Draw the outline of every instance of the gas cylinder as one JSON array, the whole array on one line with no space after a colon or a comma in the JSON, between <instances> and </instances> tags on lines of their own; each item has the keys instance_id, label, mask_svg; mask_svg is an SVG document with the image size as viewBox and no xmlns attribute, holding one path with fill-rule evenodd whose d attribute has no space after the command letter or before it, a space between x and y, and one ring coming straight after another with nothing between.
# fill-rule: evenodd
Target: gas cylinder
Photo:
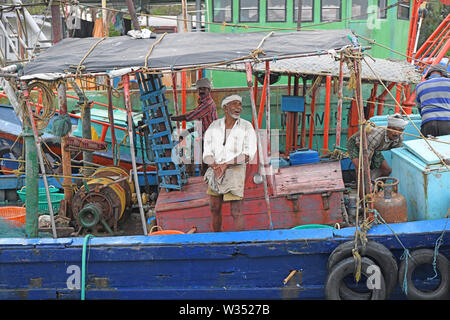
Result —
<instances>
[{"instance_id":1,"label":"gas cylinder","mask_svg":"<svg viewBox=\"0 0 450 320\"><path fill-rule=\"evenodd\" d=\"M375 180L375 186L374 207L386 222L387 223L396 223L407 222L407 206L406 199L402 195L397 192L398 188L399 180L393 177L380 177Z\"/></svg>"}]
</instances>

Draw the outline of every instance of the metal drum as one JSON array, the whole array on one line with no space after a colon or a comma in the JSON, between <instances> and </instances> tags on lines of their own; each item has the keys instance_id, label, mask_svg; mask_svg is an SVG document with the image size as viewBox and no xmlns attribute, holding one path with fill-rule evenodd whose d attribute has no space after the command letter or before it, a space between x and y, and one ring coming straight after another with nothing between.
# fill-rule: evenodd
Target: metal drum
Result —
<instances>
[{"instance_id":1,"label":"metal drum","mask_svg":"<svg viewBox=\"0 0 450 320\"><path fill-rule=\"evenodd\" d=\"M399 181L397 178L389 177L380 177L375 180L375 186L374 207L382 217L387 223L396 223L407 222L407 206L406 199L402 195L397 192L398 188Z\"/></svg>"},{"instance_id":2,"label":"metal drum","mask_svg":"<svg viewBox=\"0 0 450 320\"><path fill-rule=\"evenodd\" d=\"M129 177L125 170L114 168L103 168L97 170L93 175L94 179L86 183L75 193L72 204L74 217L80 227L97 231L104 229L109 233L114 233L117 229L117 223L122 217L126 209L131 203L131 197L135 187L127 181Z\"/></svg>"}]
</instances>

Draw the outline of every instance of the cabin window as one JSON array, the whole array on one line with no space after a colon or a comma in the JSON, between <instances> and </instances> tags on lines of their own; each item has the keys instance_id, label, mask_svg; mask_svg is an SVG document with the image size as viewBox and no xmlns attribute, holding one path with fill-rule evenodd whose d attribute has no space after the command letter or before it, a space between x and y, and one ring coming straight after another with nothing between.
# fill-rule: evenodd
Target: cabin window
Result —
<instances>
[{"instance_id":1,"label":"cabin window","mask_svg":"<svg viewBox=\"0 0 450 320\"><path fill-rule=\"evenodd\" d=\"M258 22L259 20L259 1L257 0L240 0L239 3L239 21L242 22Z\"/></svg>"},{"instance_id":2,"label":"cabin window","mask_svg":"<svg viewBox=\"0 0 450 320\"><path fill-rule=\"evenodd\" d=\"M286 20L286 0L267 0L267 11L266 18L268 22L285 22Z\"/></svg>"},{"instance_id":3,"label":"cabin window","mask_svg":"<svg viewBox=\"0 0 450 320\"><path fill-rule=\"evenodd\" d=\"M321 21L331 21L340 20L341 18L341 0L321 0Z\"/></svg>"},{"instance_id":4,"label":"cabin window","mask_svg":"<svg viewBox=\"0 0 450 320\"><path fill-rule=\"evenodd\" d=\"M313 20L314 5L314 1L312 0L302 0L302 4L301 19L302 22L312 22ZM294 5L294 16L293 21L296 22L298 21L298 6L299 0L295 0Z\"/></svg>"},{"instance_id":5,"label":"cabin window","mask_svg":"<svg viewBox=\"0 0 450 320\"><path fill-rule=\"evenodd\" d=\"M387 4L387 0L378 0L378 18L381 19L386 19L387 17L387 9L386 11Z\"/></svg>"},{"instance_id":6,"label":"cabin window","mask_svg":"<svg viewBox=\"0 0 450 320\"><path fill-rule=\"evenodd\" d=\"M232 0L213 0L212 5L213 3L213 22L232 22Z\"/></svg>"},{"instance_id":7,"label":"cabin window","mask_svg":"<svg viewBox=\"0 0 450 320\"><path fill-rule=\"evenodd\" d=\"M366 0L352 0L352 19L355 20L366 20L368 16L367 14L368 6L368 1Z\"/></svg>"},{"instance_id":8,"label":"cabin window","mask_svg":"<svg viewBox=\"0 0 450 320\"><path fill-rule=\"evenodd\" d=\"M410 1L408 0L403 0L398 2L398 8L397 15L398 19L407 20L409 20L410 14Z\"/></svg>"}]
</instances>

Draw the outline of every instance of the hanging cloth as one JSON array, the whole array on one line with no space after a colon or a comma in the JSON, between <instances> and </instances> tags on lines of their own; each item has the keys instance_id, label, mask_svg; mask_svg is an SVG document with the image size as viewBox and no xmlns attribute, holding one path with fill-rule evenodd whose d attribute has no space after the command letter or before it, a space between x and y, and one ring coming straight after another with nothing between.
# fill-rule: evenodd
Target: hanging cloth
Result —
<instances>
[{"instance_id":1,"label":"hanging cloth","mask_svg":"<svg viewBox=\"0 0 450 320\"><path fill-rule=\"evenodd\" d=\"M103 21L102 18L97 18L95 22L93 31L92 36L95 37L103 37L104 35Z\"/></svg>"}]
</instances>

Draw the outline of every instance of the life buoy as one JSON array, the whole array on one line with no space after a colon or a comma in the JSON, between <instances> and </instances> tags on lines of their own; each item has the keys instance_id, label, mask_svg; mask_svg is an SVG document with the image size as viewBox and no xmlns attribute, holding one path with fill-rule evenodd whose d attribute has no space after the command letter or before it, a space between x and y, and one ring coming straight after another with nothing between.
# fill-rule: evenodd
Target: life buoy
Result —
<instances>
[{"instance_id":1,"label":"life buoy","mask_svg":"<svg viewBox=\"0 0 450 320\"><path fill-rule=\"evenodd\" d=\"M390 250L380 243L373 241L368 241L364 247L359 241L358 245L359 253L362 257L367 257L373 260L379 267L385 279L386 289L386 299L390 296L397 283L398 267L397 262ZM353 257L352 249L354 248L354 241L349 241L343 243L337 247L335 249L330 255L328 261L327 270L331 270L331 268L339 262L349 257ZM367 295L361 295L361 299L367 298ZM350 292L346 293L350 295Z\"/></svg>"},{"instance_id":2,"label":"life buoy","mask_svg":"<svg viewBox=\"0 0 450 320\"><path fill-rule=\"evenodd\" d=\"M431 291L423 291L417 288L414 284L412 277L415 270L419 265L428 264L433 264L434 256L434 250L428 249L419 249L412 252L408 258L408 267L406 271L406 259L401 262L399 270L399 284L402 289L403 287L403 282L405 278L405 271L406 273L407 288L406 293L408 299L423 300L432 300L447 299L449 296L449 261L445 256L439 253L436 258L436 267L440 274L440 282L438 287Z\"/></svg>"},{"instance_id":3,"label":"life buoy","mask_svg":"<svg viewBox=\"0 0 450 320\"><path fill-rule=\"evenodd\" d=\"M345 277L349 275L353 275L355 270L355 261L353 257L349 257L339 262L332 267L327 277L325 285L325 296L327 300L342 300L365 299L366 295L360 295L342 296L342 289L346 287L344 280ZM379 279L379 288L372 288L367 297L370 300L383 300L386 296L386 287L383 275L381 275ZM369 267L376 264L370 259L366 257L361 257L361 274L368 278L371 276Z\"/></svg>"}]
</instances>

